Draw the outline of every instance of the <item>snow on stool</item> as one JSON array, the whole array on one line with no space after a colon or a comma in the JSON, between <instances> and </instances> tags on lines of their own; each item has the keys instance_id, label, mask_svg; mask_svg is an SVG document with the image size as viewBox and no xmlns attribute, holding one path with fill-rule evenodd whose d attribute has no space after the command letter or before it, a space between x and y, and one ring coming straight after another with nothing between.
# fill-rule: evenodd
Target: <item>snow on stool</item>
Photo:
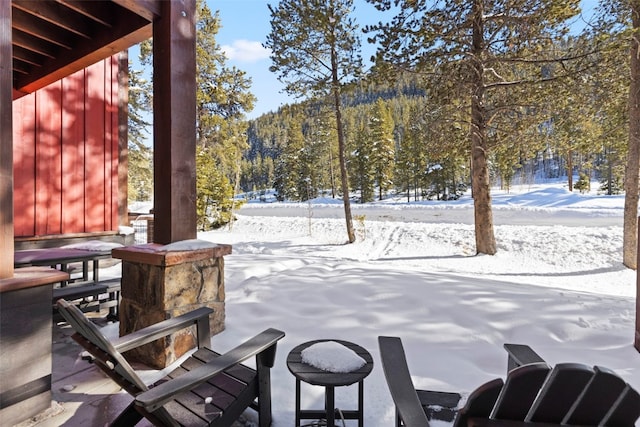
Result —
<instances>
[{"instance_id":1,"label":"snow on stool","mask_svg":"<svg viewBox=\"0 0 640 427\"><path fill-rule=\"evenodd\" d=\"M354 351L339 343L334 341L326 341L313 344L306 348L301 352L302 362L320 369L331 372L342 373L352 372L364 366L367 362Z\"/></svg>"}]
</instances>

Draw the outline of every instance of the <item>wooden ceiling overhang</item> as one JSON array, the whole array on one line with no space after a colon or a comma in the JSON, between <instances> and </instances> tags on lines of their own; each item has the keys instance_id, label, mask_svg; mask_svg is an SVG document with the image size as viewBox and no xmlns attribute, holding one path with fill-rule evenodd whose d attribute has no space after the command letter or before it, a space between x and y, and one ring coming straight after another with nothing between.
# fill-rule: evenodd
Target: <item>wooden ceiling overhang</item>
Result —
<instances>
[{"instance_id":1,"label":"wooden ceiling overhang","mask_svg":"<svg viewBox=\"0 0 640 427\"><path fill-rule=\"evenodd\" d=\"M49 0L11 0L11 9L13 92L13 99L32 92L49 84L128 48L152 36L152 23L160 14L160 0L111 0L107 1Z\"/></svg>"}]
</instances>

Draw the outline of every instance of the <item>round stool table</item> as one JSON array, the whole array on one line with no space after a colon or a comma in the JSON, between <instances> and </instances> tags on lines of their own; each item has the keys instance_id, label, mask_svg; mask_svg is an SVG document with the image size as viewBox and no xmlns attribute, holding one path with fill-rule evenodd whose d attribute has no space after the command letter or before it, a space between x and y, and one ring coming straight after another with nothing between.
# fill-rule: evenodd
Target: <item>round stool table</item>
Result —
<instances>
[{"instance_id":1,"label":"round stool table","mask_svg":"<svg viewBox=\"0 0 640 427\"><path fill-rule=\"evenodd\" d=\"M323 339L303 343L291 350L286 359L287 367L296 379L296 391L295 426L300 427L300 419L326 419L328 427L334 427L336 415L335 400L335 387L352 385L358 382L358 408L354 410L340 410L341 415L345 419L358 420L358 426L363 427L363 409L364 389L363 385L364 379L373 370L373 360L369 352L360 346L347 341ZM366 363L360 368L351 372L341 373L326 371L302 362L301 352L311 345L329 341L337 342L352 350L358 355L364 359ZM325 387L325 410L300 410L300 384L301 380L309 384Z\"/></svg>"}]
</instances>

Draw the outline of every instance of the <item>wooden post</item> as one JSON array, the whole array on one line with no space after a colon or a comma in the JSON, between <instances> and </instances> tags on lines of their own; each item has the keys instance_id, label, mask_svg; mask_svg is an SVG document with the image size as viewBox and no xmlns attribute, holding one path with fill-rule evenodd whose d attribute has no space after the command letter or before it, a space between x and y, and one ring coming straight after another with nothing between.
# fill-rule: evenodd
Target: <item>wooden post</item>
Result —
<instances>
[{"instance_id":1,"label":"wooden post","mask_svg":"<svg viewBox=\"0 0 640 427\"><path fill-rule=\"evenodd\" d=\"M0 1L0 58L4 58L0 63L0 255L0 279L13 278L14 270L14 258L13 193L13 142L12 117L12 51L11 1Z\"/></svg>"},{"instance_id":2,"label":"wooden post","mask_svg":"<svg viewBox=\"0 0 640 427\"><path fill-rule=\"evenodd\" d=\"M153 23L153 51L154 73L153 85L154 125L154 242L163 244L196 238L196 171L195 167L196 110L195 9L195 0L161 2L161 17Z\"/></svg>"},{"instance_id":3,"label":"wooden post","mask_svg":"<svg viewBox=\"0 0 640 427\"><path fill-rule=\"evenodd\" d=\"M129 226L128 213L128 91L129 87L128 76L128 51L119 52L118 59L118 157L118 224L121 225Z\"/></svg>"}]
</instances>

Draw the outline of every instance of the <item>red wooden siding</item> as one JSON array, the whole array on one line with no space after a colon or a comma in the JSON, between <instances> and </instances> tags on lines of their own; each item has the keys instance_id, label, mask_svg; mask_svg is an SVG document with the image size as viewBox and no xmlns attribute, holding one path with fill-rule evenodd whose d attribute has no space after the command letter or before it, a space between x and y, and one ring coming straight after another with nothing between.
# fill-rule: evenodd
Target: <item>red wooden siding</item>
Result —
<instances>
[{"instance_id":1,"label":"red wooden siding","mask_svg":"<svg viewBox=\"0 0 640 427\"><path fill-rule=\"evenodd\" d=\"M14 235L18 237L109 231L117 229L118 207L118 107L117 57L112 57L52 84L32 94L13 101L14 181Z\"/></svg>"},{"instance_id":2,"label":"red wooden siding","mask_svg":"<svg viewBox=\"0 0 640 427\"><path fill-rule=\"evenodd\" d=\"M35 181L33 175L35 168L35 118L33 114L25 114L25 111L33 111L35 107L35 95L30 95L22 98L20 103L13 101L13 122L14 144L13 148L14 168L14 234L18 236L30 236L35 234ZM16 139L15 135L20 135L20 140Z\"/></svg>"},{"instance_id":3,"label":"red wooden siding","mask_svg":"<svg viewBox=\"0 0 640 427\"><path fill-rule=\"evenodd\" d=\"M82 70L62 80L64 99L62 114L62 139L65 145L62 155L62 168L65 172L62 176L63 197L62 201L64 208L62 212L62 233L70 233L74 230L84 230L85 222L84 214L85 210L84 189L83 181L85 176L84 171L85 154L84 149L84 133L85 129L84 110L85 89L84 82L86 71Z\"/></svg>"},{"instance_id":4,"label":"red wooden siding","mask_svg":"<svg viewBox=\"0 0 640 427\"><path fill-rule=\"evenodd\" d=\"M36 216L35 229L36 235L49 235L61 233L62 182L61 153L60 119L61 115L61 83L57 82L37 92L36 97L36 150L35 154L36 162L35 178L36 198Z\"/></svg>"}]
</instances>

